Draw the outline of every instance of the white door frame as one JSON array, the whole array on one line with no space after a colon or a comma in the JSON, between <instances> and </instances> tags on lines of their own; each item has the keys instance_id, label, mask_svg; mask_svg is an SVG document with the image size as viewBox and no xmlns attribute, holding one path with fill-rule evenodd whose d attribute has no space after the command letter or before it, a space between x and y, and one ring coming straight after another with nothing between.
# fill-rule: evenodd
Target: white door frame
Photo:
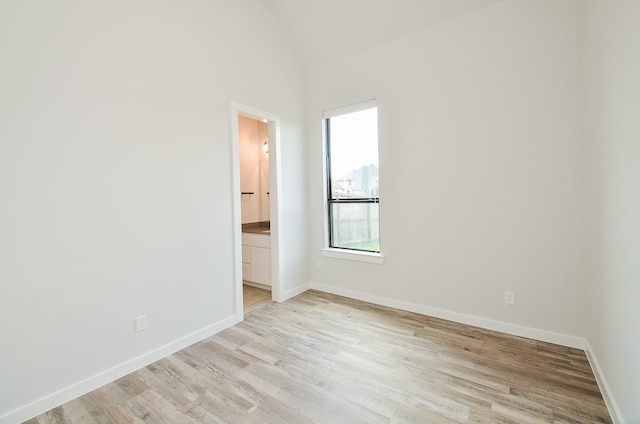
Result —
<instances>
[{"instance_id":1,"label":"white door frame","mask_svg":"<svg viewBox=\"0 0 640 424\"><path fill-rule=\"evenodd\" d=\"M283 256L281 243L282 237L282 217L280 147L280 120L279 116L256 108L232 101L231 106L231 136L232 170L233 227L233 243L235 302L234 309L236 317L239 321L243 319L242 260L242 236L241 229L242 225L240 172L238 116L240 115L268 122L269 148L270 194L271 250L271 275L272 299L278 302L282 302L282 284L281 273Z\"/></svg>"}]
</instances>

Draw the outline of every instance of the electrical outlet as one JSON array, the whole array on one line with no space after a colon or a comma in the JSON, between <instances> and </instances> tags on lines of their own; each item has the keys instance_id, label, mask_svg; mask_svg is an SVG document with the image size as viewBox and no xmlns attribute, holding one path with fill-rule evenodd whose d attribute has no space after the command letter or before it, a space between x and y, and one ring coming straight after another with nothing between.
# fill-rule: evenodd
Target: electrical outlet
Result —
<instances>
[{"instance_id":1,"label":"electrical outlet","mask_svg":"<svg viewBox=\"0 0 640 424\"><path fill-rule=\"evenodd\" d=\"M505 291L504 298L504 302L507 304L513 305L515 302L515 293L512 291Z\"/></svg>"},{"instance_id":2,"label":"electrical outlet","mask_svg":"<svg viewBox=\"0 0 640 424\"><path fill-rule=\"evenodd\" d=\"M317 266L317 270L321 270L322 268L322 263L321 261L317 261L316 268Z\"/></svg>"},{"instance_id":3,"label":"electrical outlet","mask_svg":"<svg viewBox=\"0 0 640 424\"><path fill-rule=\"evenodd\" d=\"M147 329L148 328L147 315L143 314L144 315L140 315L135 318L135 324L136 332L141 332Z\"/></svg>"}]
</instances>

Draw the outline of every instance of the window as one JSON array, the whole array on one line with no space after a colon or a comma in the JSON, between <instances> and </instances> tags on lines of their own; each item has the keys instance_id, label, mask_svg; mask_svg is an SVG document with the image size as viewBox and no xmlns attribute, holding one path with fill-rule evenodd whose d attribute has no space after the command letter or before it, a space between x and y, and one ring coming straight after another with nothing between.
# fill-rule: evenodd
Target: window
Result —
<instances>
[{"instance_id":1,"label":"window","mask_svg":"<svg viewBox=\"0 0 640 424\"><path fill-rule=\"evenodd\" d=\"M379 253L381 248L379 230L379 185L377 108L374 102L360 104L325 112L324 116L326 143L326 153L328 237L328 247L355 251Z\"/></svg>"}]
</instances>

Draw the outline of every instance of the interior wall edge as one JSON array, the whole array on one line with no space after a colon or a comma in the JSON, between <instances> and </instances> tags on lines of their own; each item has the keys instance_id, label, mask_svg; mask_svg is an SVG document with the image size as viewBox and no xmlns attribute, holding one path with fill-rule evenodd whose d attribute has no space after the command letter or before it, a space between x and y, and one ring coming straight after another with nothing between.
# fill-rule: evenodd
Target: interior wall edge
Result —
<instances>
[{"instance_id":1,"label":"interior wall edge","mask_svg":"<svg viewBox=\"0 0 640 424\"><path fill-rule=\"evenodd\" d=\"M277 301L280 303L284 302L298 295L303 293L311 288L311 283L307 282L299 285L291 289L285 291L282 295Z\"/></svg>"},{"instance_id":2,"label":"interior wall edge","mask_svg":"<svg viewBox=\"0 0 640 424\"><path fill-rule=\"evenodd\" d=\"M128 374L151 364L176 352L213 335L242 321L242 314L228 317L220 321L139 356L122 363L43 397L0 416L0 424L13 424L23 422L94 390Z\"/></svg>"},{"instance_id":3,"label":"interior wall edge","mask_svg":"<svg viewBox=\"0 0 640 424\"><path fill-rule=\"evenodd\" d=\"M625 424L625 420L624 420L617 403L613 395L604 373L597 359L596 353L593 350L587 337L585 341L585 346L584 350L597 382L599 388L602 394L603 398L614 424Z\"/></svg>"},{"instance_id":4,"label":"interior wall edge","mask_svg":"<svg viewBox=\"0 0 640 424\"><path fill-rule=\"evenodd\" d=\"M585 349L585 339L581 337L552 332L547 330L533 328L462 313L438 308L426 305L418 304L347 289L336 286L321 283L311 282L312 289L359 300L375 304L394 308L469 325L522 337L579 349Z\"/></svg>"}]
</instances>

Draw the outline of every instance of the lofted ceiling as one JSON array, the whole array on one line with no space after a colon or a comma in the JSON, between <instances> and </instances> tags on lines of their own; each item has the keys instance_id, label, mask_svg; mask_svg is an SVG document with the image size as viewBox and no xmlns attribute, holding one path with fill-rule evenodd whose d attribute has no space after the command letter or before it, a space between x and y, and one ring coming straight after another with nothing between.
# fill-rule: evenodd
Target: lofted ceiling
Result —
<instances>
[{"instance_id":1,"label":"lofted ceiling","mask_svg":"<svg viewBox=\"0 0 640 424\"><path fill-rule=\"evenodd\" d=\"M462 15L500 0L262 0L279 18L306 68L315 68L355 53L454 17Z\"/></svg>"}]
</instances>

